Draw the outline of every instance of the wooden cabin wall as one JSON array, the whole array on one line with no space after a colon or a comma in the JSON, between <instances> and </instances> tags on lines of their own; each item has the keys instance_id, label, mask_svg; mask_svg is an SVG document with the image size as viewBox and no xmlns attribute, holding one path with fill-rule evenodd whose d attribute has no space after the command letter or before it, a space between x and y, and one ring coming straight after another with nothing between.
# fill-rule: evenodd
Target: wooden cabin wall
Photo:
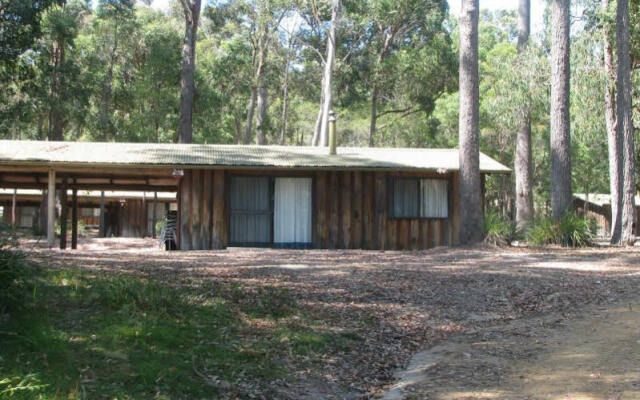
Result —
<instances>
[{"instance_id":1,"label":"wooden cabin wall","mask_svg":"<svg viewBox=\"0 0 640 400\"><path fill-rule=\"evenodd\" d=\"M426 249L439 246L456 244L460 227L459 208L459 198L457 184L458 174L445 175L450 179L450 215L448 219L401 219L389 218L388 202L390 177L419 177L424 178L435 177L442 178L443 175L429 174L353 171L319 171L315 173L313 248L406 250Z\"/></svg>"},{"instance_id":2,"label":"wooden cabin wall","mask_svg":"<svg viewBox=\"0 0 640 400\"><path fill-rule=\"evenodd\" d=\"M181 250L222 249L226 247L228 242L225 197L225 170L185 170L179 186L178 199L178 208L179 244Z\"/></svg>"},{"instance_id":3,"label":"wooden cabin wall","mask_svg":"<svg viewBox=\"0 0 640 400\"><path fill-rule=\"evenodd\" d=\"M119 232L118 236L123 237L142 237L146 236L146 229L147 225L146 214L146 206L142 200L133 200L129 199L121 205L118 215Z\"/></svg>"},{"instance_id":4,"label":"wooden cabin wall","mask_svg":"<svg viewBox=\"0 0 640 400\"><path fill-rule=\"evenodd\" d=\"M251 174L266 176L308 176L314 179L312 214L312 242L314 248L345 249L374 249L397 250L423 249L456 244L460 227L458 180L457 172L444 174L356 171L273 171L263 170L229 171L217 170L185 170L179 186L178 201L178 231L180 250L223 249L228 245L228 193L229 176L236 174L244 175ZM450 183L450 214L448 219L393 219L388 216L389 182L392 177L447 178Z\"/></svg>"}]
</instances>

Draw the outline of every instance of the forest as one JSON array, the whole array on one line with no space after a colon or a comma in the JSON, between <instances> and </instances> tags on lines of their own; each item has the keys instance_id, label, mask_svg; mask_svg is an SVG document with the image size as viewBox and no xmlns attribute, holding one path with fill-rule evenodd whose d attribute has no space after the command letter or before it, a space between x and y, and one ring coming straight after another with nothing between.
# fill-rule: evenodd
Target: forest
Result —
<instances>
[{"instance_id":1,"label":"forest","mask_svg":"<svg viewBox=\"0 0 640 400\"><path fill-rule=\"evenodd\" d=\"M297 145L323 144L327 110L334 109L338 118L339 146L457 147L459 126L459 19L451 14L446 0L294 0L171 0L167 11L152 8L152 0L50 0L38 2L3 0L3 15L21 15L19 24L5 17L0 70L0 131L3 138L14 139L158 142L241 143ZM543 31L522 37L518 10L479 11L478 53L480 150L513 168L518 132L526 115L531 133L531 184L534 206L544 214L550 213L551 67L552 28L551 2L546 3ZM615 89L616 17L615 0L580 0L570 5L570 116L571 176L573 193L609 193L607 139ZM489 203L502 216L516 217L516 174L488 180ZM638 104L639 82L635 70L640 65L637 45L639 1L630 1L631 104Z\"/></svg>"}]
</instances>

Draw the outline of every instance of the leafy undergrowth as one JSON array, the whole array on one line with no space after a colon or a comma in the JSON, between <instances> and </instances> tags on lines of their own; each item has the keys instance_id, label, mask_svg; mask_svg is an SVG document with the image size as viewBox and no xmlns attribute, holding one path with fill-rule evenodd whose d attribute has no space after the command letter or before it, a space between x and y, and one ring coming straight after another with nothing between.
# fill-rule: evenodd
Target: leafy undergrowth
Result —
<instances>
[{"instance_id":1,"label":"leafy undergrowth","mask_svg":"<svg viewBox=\"0 0 640 400\"><path fill-rule=\"evenodd\" d=\"M272 385L287 378L288 372L280 361L284 355L309 359L346 347L355 337L314 328L314 323L297 308L295 301L286 290L264 287L258 292L238 286L211 285L194 287L175 287L151 278L106 275L71 269L45 270L34 277L28 297L21 311L0 316L0 398L25 399L73 399L96 398L122 399L153 398L157 399L216 398L221 393L233 397L250 397L254 393L268 396Z\"/></svg>"}]
</instances>

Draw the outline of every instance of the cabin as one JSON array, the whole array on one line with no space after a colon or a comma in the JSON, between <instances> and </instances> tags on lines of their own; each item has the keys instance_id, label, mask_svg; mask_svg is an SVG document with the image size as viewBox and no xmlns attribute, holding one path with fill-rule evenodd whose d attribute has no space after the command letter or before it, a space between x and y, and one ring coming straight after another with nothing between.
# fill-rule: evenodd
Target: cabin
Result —
<instances>
[{"instance_id":1,"label":"cabin","mask_svg":"<svg viewBox=\"0 0 640 400\"><path fill-rule=\"evenodd\" d=\"M578 213L593 221L594 222L597 236L603 238L610 236L611 228L611 200L609 194L593 193L585 194L579 193L574 195L573 204ZM635 225L634 234L640 237L640 196L635 196L636 216L637 220Z\"/></svg>"},{"instance_id":2,"label":"cabin","mask_svg":"<svg viewBox=\"0 0 640 400\"><path fill-rule=\"evenodd\" d=\"M169 210L177 210L176 192L168 192L105 191L89 190L79 190L77 194L78 198L78 221L86 227L98 229L104 237L137 237L156 236L155 224L163 219ZM12 189L0 188L0 220L5 224L18 229L37 231L45 226L41 220L46 200L46 191L39 189ZM71 207L72 195L72 190L67 190L67 207Z\"/></svg>"},{"instance_id":3,"label":"cabin","mask_svg":"<svg viewBox=\"0 0 640 400\"><path fill-rule=\"evenodd\" d=\"M338 249L423 249L457 244L461 223L460 215L459 176L459 155L457 149L361 148L338 147L334 155L324 147L232 145L11 141L0 141L0 187L47 190L47 208L53 210L55 189L65 188L75 194L79 190L125 190L177 192L177 242L181 250L223 249L232 246ZM510 173L510 169L484 154L479 155L483 186L485 175ZM52 221L48 221L48 237L51 244Z\"/></svg>"}]
</instances>

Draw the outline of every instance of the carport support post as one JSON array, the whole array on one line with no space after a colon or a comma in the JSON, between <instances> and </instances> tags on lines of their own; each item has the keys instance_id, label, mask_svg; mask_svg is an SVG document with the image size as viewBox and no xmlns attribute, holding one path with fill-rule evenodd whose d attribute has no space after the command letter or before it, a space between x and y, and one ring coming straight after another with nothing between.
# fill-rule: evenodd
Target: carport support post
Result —
<instances>
[{"instance_id":1,"label":"carport support post","mask_svg":"<svg viewBox=\"0 0 640 400\"><path fill-rule=\"evenodd\" d=\"M60 196L61 209L60 218L60 249L65 250L67 246L67 231L68 211L67 190L66 179L63 179L61 187Z\"/></svg>"},{"instance_id":2,"label":"carport support post","mask_svg":"<svg viewBox=\"0 0 640 400\"><path fill-rule=\"evenodd\" d=\"M99 225L99 237L102 237L101 238L106 236L105 223L105 198L104 191L101 191L100 204Z\"/></svg>"},{"instance_id":3,"label":"carport support post","mask_svg":"<svg viewBox=\"0 0 640 400\"><path fill-rule=\"evenodd\" d=\"M77 189L73 189L72 194L72 229L71 246L73 250L77 249L78 233L78 212L77 193Z\"/></svg>"},{"instance_id":4,"label":"carport support post","mask_svg":"<svg viewBox=\"0 0 640 400\"><path fill-rule=\"evenodd\" d=\"M13 195L12 198L12 202L11 221L11 225L12 229L15 229L16 223L16 203L17 189L14 189Z\"/></svg>"},{"instance_id":5,"label":"carport support post","mask_svg":"<svg viewBox=\"0 0 640 400\"><path fill-rule=\"evenodd\" d=\"M49 247L53 247L55 244L55 216L56 218L55 209L55 180L56 178L54 170L49 170L48 175L48 182L47 205L47 242Z\"/></svg>"},{"instance_id":6,"label":"carport support post","mask_svg":"<svg viewBox=\"0 0 640 400\"><path fill-rule=\"evenodd\" d=\"M156 225L157 217L156 213L157 205L157 192L154 192L154 196L152 214L152 236L155 240L156 236Z\"/></svg>"}]
</instances>

